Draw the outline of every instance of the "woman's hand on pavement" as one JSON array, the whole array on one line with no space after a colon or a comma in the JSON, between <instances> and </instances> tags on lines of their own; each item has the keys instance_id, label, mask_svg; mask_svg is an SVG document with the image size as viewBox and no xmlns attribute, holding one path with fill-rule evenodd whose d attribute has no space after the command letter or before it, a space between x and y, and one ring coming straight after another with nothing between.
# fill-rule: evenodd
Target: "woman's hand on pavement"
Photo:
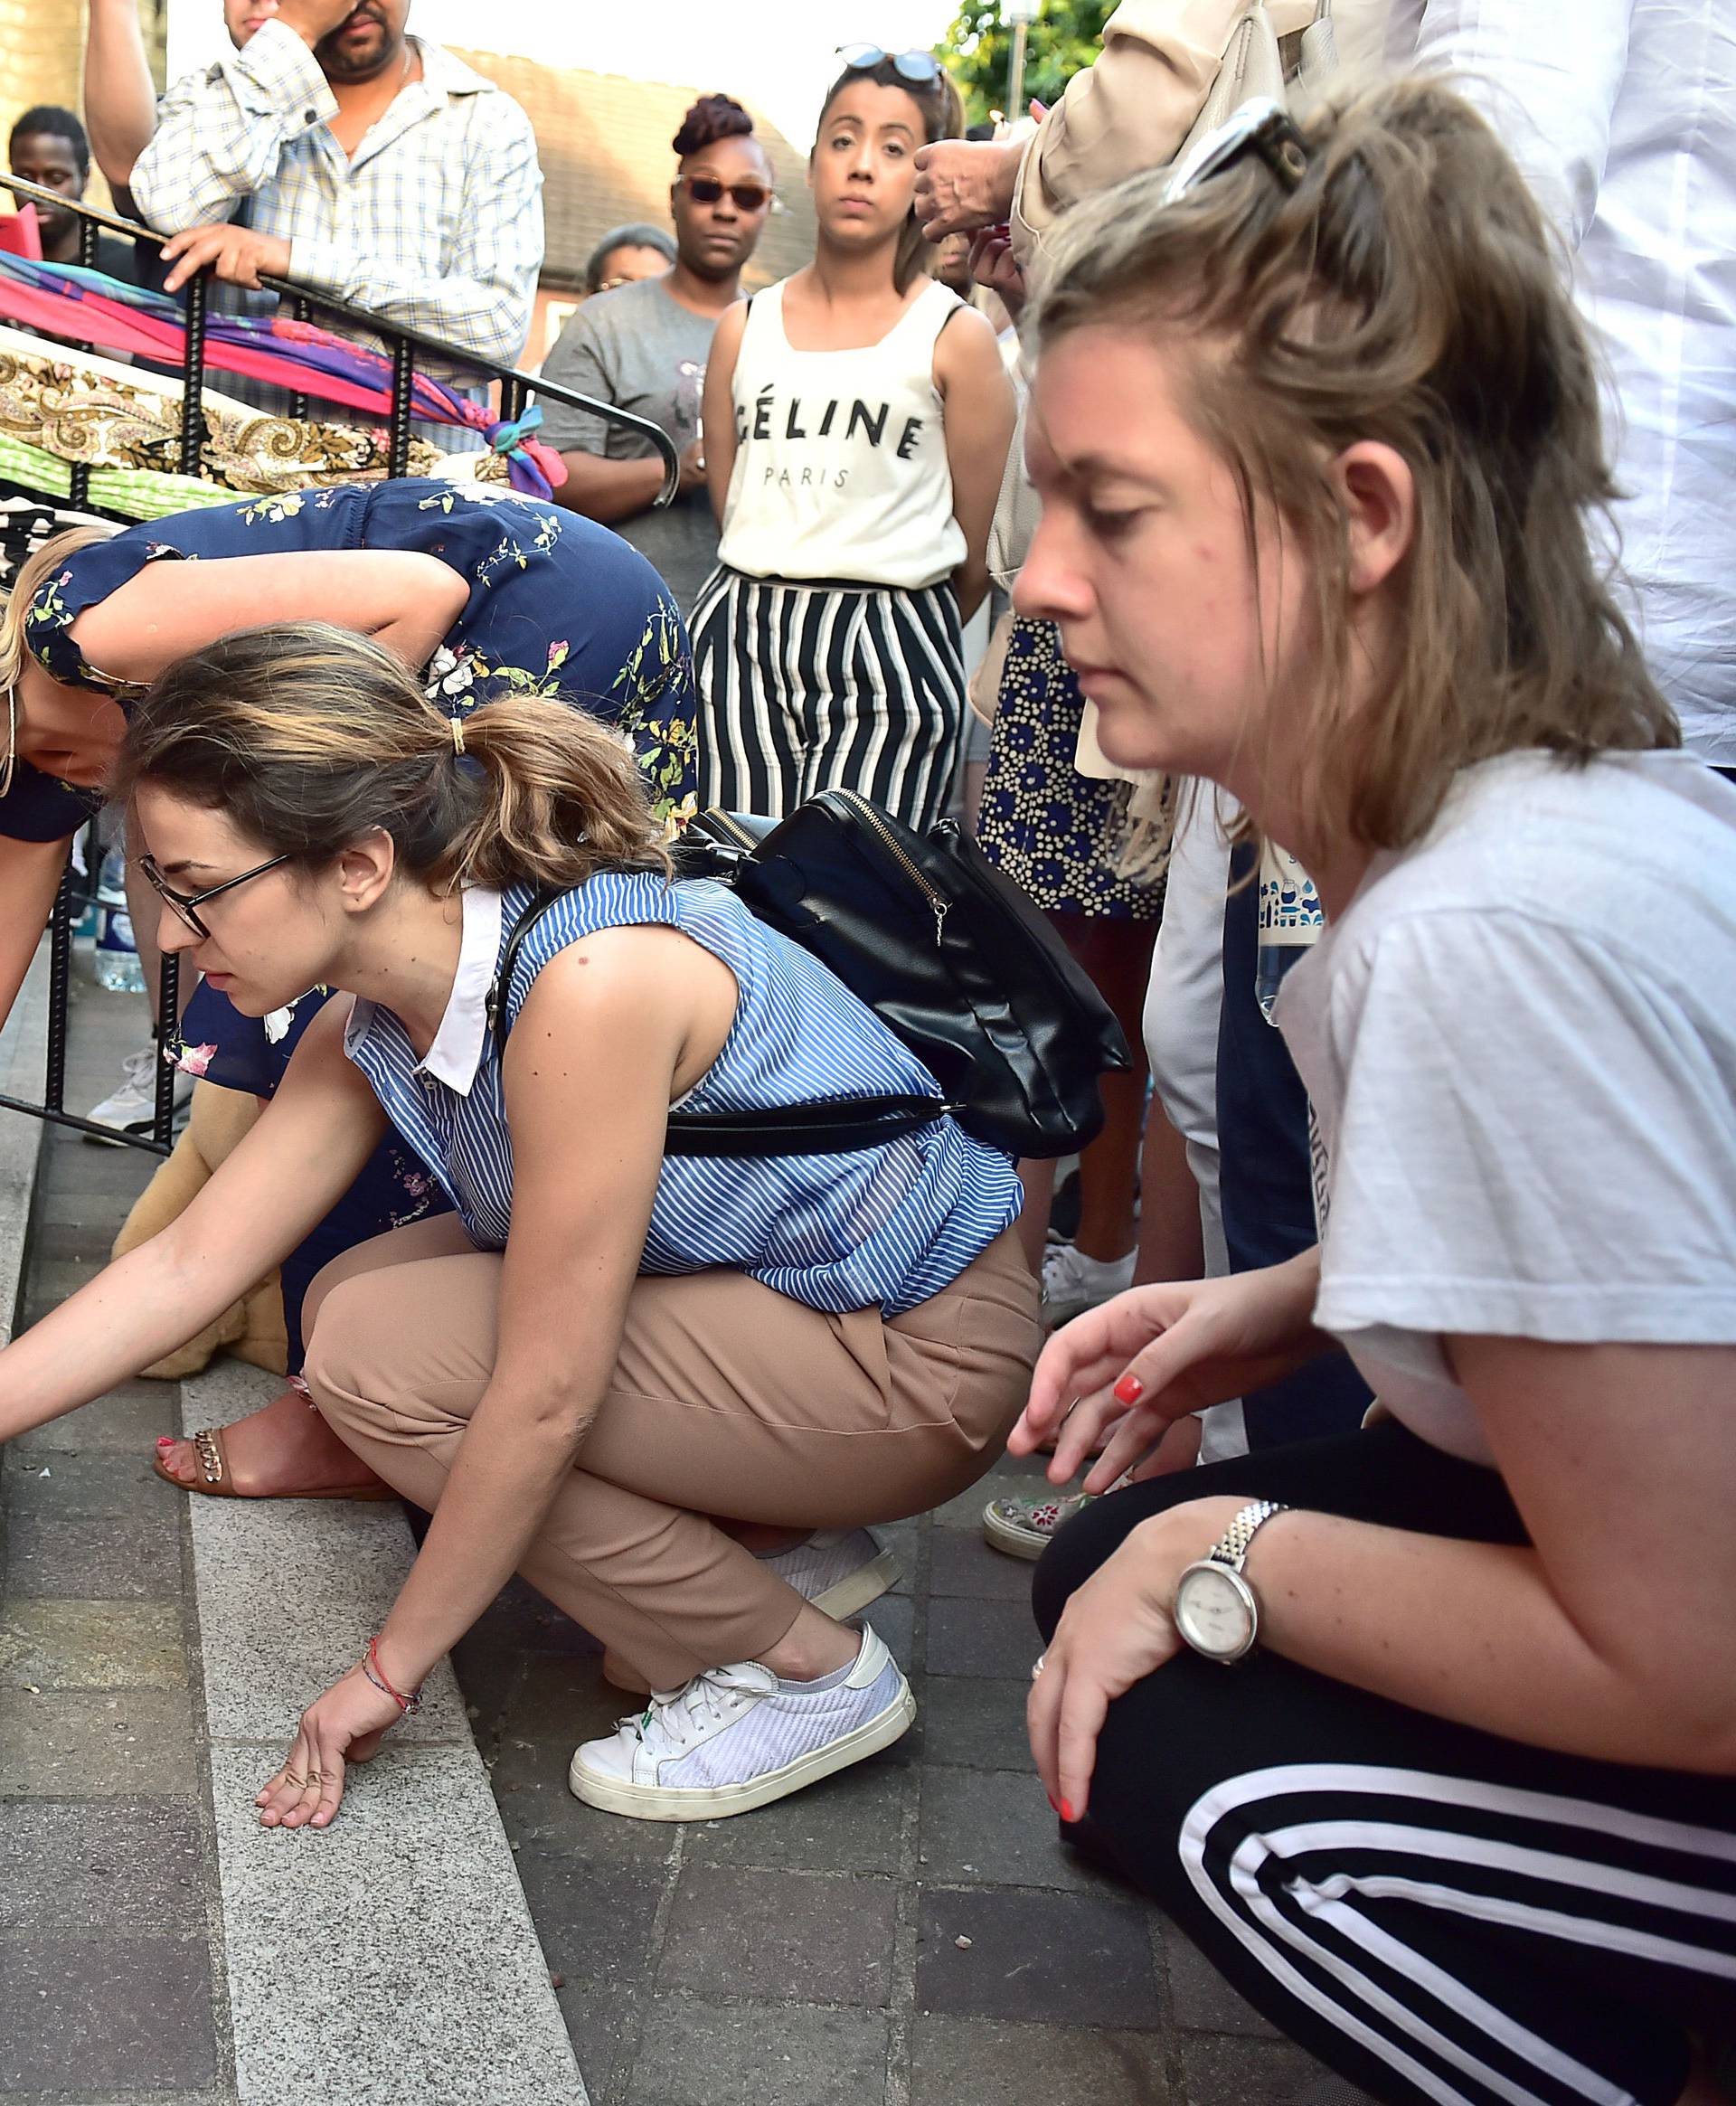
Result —
<instances>
[{"instance_id":1,"label":"woman's hand on pavement","mask_svg":"<svg viewBox=\"0 0 1736 2106\"><path fill-rule=\"evenodd\" d=\"M374 1687L357 1665L306 1710L287 1760L255 1799L262 1826L323 1828L330 1825L342 1801L346 1764L366 1762L378 1752L384 1732L401 1716L398 1703Z\"/></svg>"}]
</instances>

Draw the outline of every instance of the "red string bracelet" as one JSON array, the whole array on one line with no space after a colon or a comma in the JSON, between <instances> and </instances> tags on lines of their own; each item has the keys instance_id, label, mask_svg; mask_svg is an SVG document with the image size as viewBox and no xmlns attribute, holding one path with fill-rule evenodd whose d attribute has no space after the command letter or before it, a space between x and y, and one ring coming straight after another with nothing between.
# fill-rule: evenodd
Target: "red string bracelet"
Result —
<instances>
[{"instance_id":1,"label":"red string bracelet","mask_svg":"<svg viewBox=\"0 0 1736 2106\"><path fill-rule=\"evenodd\" d=\"M403 1715L411 1715L420 1710L422 1694L420 1688L407 1695L396 1689L386 1675L378 1655L376 1637L370 1637L367 1654L362 1664L364 1674L372 1684L396 1702Z\"/></svg>"}]
</instances>

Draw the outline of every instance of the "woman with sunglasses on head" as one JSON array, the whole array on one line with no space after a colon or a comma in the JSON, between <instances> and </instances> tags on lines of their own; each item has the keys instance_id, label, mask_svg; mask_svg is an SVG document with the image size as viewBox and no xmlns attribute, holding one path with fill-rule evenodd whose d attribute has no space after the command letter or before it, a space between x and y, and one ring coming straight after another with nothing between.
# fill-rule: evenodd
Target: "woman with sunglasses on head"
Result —
<instances>
[{"instance_id":1,"label":"woman with sunglasses on head","mask_svg":"<svg viewBox=\"0 0 1736 2106\"><path fill-rule=\"evenodd\" d=\"M1265 1272L1132 1290L1051 1339L1012 1447L1025 1453L1060 1430L1052 1478L1063 1482L1107 1435L1088 1489L1138 1469L1170 1421L1345 1346L1380 1401L1366 1430L1132 1485L1063 1526L1038 1570L1035 1607L1048 1644L1029 1698L1033 1749L1071 1839L1146 1889L1258 2008L1352 2083L1390 2105L1560 2106L1570 2099L1707 2106L1718 2096L1694 2045L1736 1984L1736 793L1681 745L1608 578L1600 516L1611 498L1595 360L1537 208L1495 133L1444 85L1413 80L1326 106L1299 130L1272 105L1251 105L1175 183L1136 177L1068 224L1039 307L1029 458L1044 507L1016 600L1058 624L1112 760L1217 783L1316 880L1328 928L1285 980L1275 1008L1318 1120L1319 1246Z\"/></svg>"},{"instance_id":2,"label":"woman with sunglasses on head","mask_svg":"<svg viewBox=\"0 0 1736 2106\"><path fill-rule=\"evenodd\" d=\"M925 245L911 208L916 150L960 128L958 94L931 54L857 49L826 97L808 169L818 229L815 261L731 312L720 326L705 382L705 469L722 526L718 567L692 612L701 701L700 794L704 804L780 816L821 789L848 787L920 827L939 817L953 789L966 701L959 627L985 596L986 538L1014 420L1013 396L990 325L927 273Z\"/></svg>"},{"instance_id":3,"label":"woman with sunglasses on head","mask_svg":"<svg viewBox=\"0 0 1736 2106\"><path fill-rule=\"evenodd\" d=\"M124 770L164 903L160 933L256 1017L313 980L346 991L310 1024L271 1106L184 1215L0 1354L0 1440L72 1408L165 1349L273 1262L336 1197L392 1124L415 1149L456 1210L347 1252L314 1285L307 1379L317 1409L393 1487L434 1516L418 1563L366 1659L308 1709L288 1760L259 1797L267 1823L326 1825L338 1806L345 1761L367 1757L425 1676L518 1569L659 1695L617 1733L579 1748L569 1781L588 1803L641 1819L717 1818L768 1803L899 1739L914 1715L908 1685L875 1634L838 1622L891 1583L861 1525L922 1511L966 1488L993 1460L1024 1396L1037 1346L1033 1288L1009 1229L1020 1201L1012 1163L942 1115L899 1138L840 1154L665 1157L670 1108L739 1119L830 1097L941 1093L917 1058L829 971L712 881L672 882L661 825L619 741L581 713L508 699L450 722L388 650L316 624L233 636L171 666L135 714ZM816 1522L844 1541L802 1541Z\"/></svg>"},{"instance_id":4,"label":"woman with sunglasses on head","mask_svg":"<svg viewBox=\"0 0 1736 2106\"><path fill-rule=\"evenodd\" d=\"M176 658L250 622L326 619L341 609L345 625L378 639L417 672L436 708L458 720L505 696L540 696L612 723L630 738L660 812L680 813L691 793L692 676L679 615L648 562L605 531L546 505L483 487L414 478L278 495L167 517L104 539L85 529L58 535L22 566L0 617L0 668L11 727L0 777L0 1017L9 1009L46 922L71 836L99 806L137 697ZM199 1443L163 1440L156 1468L174 1483L222 1496L383 1495L290 1386L274 1405ZM282 1015L241 1016L217 987L194 991L182 1025L183 1068L222 1086L269 1097L325 995L314 978L294 991ZM336 1252L440 1204L424 1171L396 1149L382 1147L351 1192L285 1263L283 1285L291 1374L299 1367L301 1298L315 1271ZM131 861L127 883L148 986L155 993L156 905ZM136 1056L138 1131L148 1126L157 1054L149 1044Z\"/></svg>"},{"instance_id":5,"label":"woman with sunglasses on head","mask_svg":"<svg viewBox=\"0 0 1736 2106\"><path fill-rule=\"evenodd\" d=\"M557 500L614 529L655 563L683 610L690 609L716 560L717 526L707 492L700 425L702 392L714 330L739 297L740 279L775 206L771 165L746 109L725 95L707 95L691 106L673 142L679 165L669 194L676 239L671 266L581 303L542 365L545 378L648 418L667 433L682 456L680 492L668 510L654 508L663 480L662 460L642 438L550 398L543 401L541 438L561 452L569 474Z\"/></svg>"}]
</instances>

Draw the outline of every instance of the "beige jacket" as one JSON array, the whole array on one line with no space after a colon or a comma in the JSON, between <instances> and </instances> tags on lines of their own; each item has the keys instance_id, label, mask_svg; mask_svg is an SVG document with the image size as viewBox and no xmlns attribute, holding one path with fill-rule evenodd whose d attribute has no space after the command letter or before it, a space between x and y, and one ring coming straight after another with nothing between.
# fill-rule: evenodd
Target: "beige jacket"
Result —
<instances>
[{"instance_id":1,"label":"beige jacket","mask_svg":"<svg viewBox=\"0 0 1736 2106\"><path fill-rule=\"evenodd\" d=\"M1021 166L1011 222L1014 255L1029 274L1040 262L1045 236L1064 212L1083 197L1172 158L1199 116L1245 0L1121 0L1103 29L1103 50L1093 65L1075 75L1033 138ZM1390 0L1337 0L1334 12L1342 68L1369 67L1380 62ZM1316 15L1315 0L1267 0L1273 28L1280 37L1307 27Z\"/></svg>"}]
</instances>

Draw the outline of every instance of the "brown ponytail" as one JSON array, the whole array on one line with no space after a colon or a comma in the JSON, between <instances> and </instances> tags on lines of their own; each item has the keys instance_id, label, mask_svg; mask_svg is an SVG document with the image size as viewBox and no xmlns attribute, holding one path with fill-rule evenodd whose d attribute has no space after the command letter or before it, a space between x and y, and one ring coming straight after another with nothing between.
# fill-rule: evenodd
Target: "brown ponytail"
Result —
<instances>
[{"instance_id":1,"label":"brown ponytail","mask_svg":"<svg viewBox=\"0 0 1736 2106\"><path fill-rule=\"evenodd\" d=\"M454 726L398 657L367 638L322 623L265 628L228 637L170 666L134 710L113 794L123 798L146 781L222 815L270 850L320 866L372 832L390 835L403 869L439 892L469 882L500 889L519 882L571 889L604 866L626 862L670 866L635 758L622 738L580 710L544 697L504 697L480 704Z\"/></svg>"}]
</instances>

